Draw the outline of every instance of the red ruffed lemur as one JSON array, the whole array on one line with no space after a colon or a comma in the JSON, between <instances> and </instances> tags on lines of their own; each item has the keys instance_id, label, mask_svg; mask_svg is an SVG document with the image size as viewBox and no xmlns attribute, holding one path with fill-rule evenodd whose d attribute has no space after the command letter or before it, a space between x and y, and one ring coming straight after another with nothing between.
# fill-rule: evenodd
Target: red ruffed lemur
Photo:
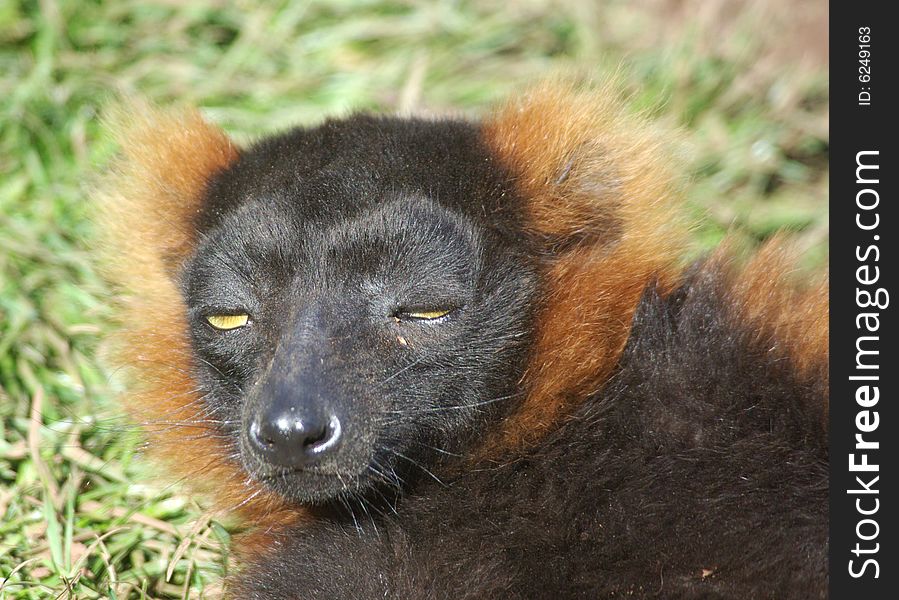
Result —
<instances>
[{"instance_id":1,"label":"red ruffed lemur","mask_svg":"<svg viewBox=\"0 0 899 600\"><path fill-rule=\"evenodd\" d=\"M176 475L202 484L221 508L233 507L254 529L234 544L240 567L226 583L229 597L242 599L725 598L824 598L828 579L827 282L791 282L791 254L776 240L745 260L726 247L694 262L685 261L687 232L678 207L678 167L668 159L664 134L623 109L608 88L548 83L512 100L481 122L357 115L287 131L242 148L192 110L133 109L118 120L122 154L99 195L108 238L110 275L123 292L119 361L134 368L134 390L123 399L139 421L148 423L149 445Z\"/></svg>"}]
</instances>

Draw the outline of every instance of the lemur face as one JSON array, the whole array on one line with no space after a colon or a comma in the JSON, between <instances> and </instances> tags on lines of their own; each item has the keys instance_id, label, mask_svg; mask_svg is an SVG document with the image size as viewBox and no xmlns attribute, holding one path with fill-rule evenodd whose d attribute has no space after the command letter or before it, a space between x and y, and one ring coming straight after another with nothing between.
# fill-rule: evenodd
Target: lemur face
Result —
<instances>
[{"instance_id":1,"label":"lemur face","mask_svg":"<svg viewBox=\"0 0 899 600\"><path fill-rule=\"evenodd\" d=\"M356 117L290 133L255 145L209 183L197 223L199 242L180 275L202 403L248 474L290 501L321 502L378 485L397 485L405 478L420 475L442 454L455 452L488 423L514 407L531 334L536 275L508 209L511 192L502 171L481 146L476 127L465 124Z\"/></svg>"}]
</instances>

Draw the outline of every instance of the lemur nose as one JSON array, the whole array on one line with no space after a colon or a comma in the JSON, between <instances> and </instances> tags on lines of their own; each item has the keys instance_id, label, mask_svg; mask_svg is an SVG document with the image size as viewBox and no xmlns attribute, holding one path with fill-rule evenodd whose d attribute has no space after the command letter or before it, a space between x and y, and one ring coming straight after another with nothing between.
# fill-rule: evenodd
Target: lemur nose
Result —
<instances>
[{"instance_id":1,"label":"lemur nose","mask_svg":"<svg viewBox=\"0 0 899 600\"><path fill-rule=\"evenodd\" d=\"M335 414L313 414L297 412L294 407L258 414L250 423L249 438L261 458L272 465L287 468L300 468L314 464L336 449L341 439L341 423Z\"/></svg>"}]
</instances>

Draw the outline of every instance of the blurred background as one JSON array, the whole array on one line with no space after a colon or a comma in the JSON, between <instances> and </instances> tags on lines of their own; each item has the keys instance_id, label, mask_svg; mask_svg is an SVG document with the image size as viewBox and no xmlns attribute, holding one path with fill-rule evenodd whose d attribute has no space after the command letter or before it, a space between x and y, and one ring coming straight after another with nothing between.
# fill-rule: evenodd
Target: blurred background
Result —
<instances>
[{"instance_id":1,"label":"blurred background","mask_svg":"<svg viewBox=\"0 0 899 600\"><path fill-rule=\"evenodd\" d=\"M698 246L711 247L726 233L757 242L785 227L813 266L826 263L828 154L827 3L823 0L566 0L457 0L342 0L297 2L0 0L0 589L0 598L214 598L227 563L227 542L235 526L213 517L142 463L139 437L117 416L110 374L96 358L109 325L108 293L91 263L92 226L86 189L115 150L98 126L98 116L117 94L141 94L159 103L194 102L239 140L358 109L475 115L532 81L566 68L598 76L617 71L634 106L685 132L689 207L704 223L695 233Z\"/></svg>"}]
</instances>

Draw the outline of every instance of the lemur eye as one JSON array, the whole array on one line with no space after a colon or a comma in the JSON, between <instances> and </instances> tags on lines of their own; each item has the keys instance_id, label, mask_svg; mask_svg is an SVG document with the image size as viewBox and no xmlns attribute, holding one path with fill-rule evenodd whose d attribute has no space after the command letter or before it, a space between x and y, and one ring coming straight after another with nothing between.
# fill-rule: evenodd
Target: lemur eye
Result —
<instances>
[{"instance_id":1,"label":"lemur eye","mask_svg":"<svg viewBox=\"0 0 899 600\"><path fill-rule=\"evenodd\" d=\"M210 315L206 317L207 322L215 328L221 330L231 330L243 327L248 323L250 317L246 314L219 314L217 315Z\"/></svg>"},{"instance_id":2,"label":"lemur eye","mask_svg":"<svg viewBox=\"0 0 899 600\"><path fill-rule=\"evenodd\" d=\"M400 311L397 315L398 318L403 318L413 320L437 320L449 314L453 309L438 309L436 310L418 310Z\"/></svg>"}]
</instances>

